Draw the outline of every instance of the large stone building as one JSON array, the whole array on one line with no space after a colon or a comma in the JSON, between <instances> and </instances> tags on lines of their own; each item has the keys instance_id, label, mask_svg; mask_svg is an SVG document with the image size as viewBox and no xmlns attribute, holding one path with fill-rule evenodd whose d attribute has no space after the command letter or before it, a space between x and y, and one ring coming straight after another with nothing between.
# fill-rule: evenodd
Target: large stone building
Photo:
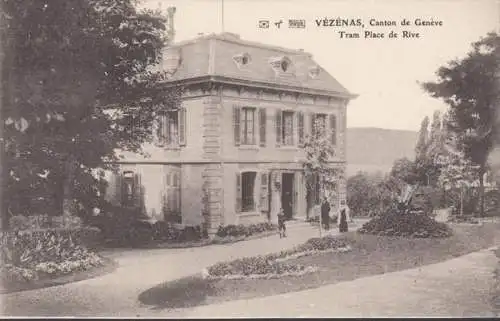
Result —
<instances>
[{"instance_id":1,"label":"large stone building","mask_svg":"<svg viewBox=\"0 0 500 321\"><path fill-rule=\"evenodd\" d=\"M345 174L346 107L350 99L355 97L312 59L312 55L302 50L294 50L242 40L237 34L223 33L218 35L212 34L169 46L165 53L162 67L174 75L166 86L183 86L182 109L162 114L157 131L156 142L146 147L151 157L127 154L121 165L121 173L112 175L107 195L108 199L126 206L136 206L152 217L188 225L206 225L211 235L221 225L273 221L282 206L289 217L307 217L318 198L314 193L307 193L301 162L306 157L301 147L306 136L311 130L314 119L322 119L330 132L337 151L335 158L331 160L332 166ZM345 198L345 178L338 181L338 200L333 203L334 210Z\"/></svg>"}]
</instances>

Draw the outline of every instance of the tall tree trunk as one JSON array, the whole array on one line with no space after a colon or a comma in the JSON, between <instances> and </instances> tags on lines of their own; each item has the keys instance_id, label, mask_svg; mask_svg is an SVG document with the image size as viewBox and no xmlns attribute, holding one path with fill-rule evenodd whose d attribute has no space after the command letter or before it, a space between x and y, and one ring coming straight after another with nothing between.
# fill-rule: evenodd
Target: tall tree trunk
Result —
<instances>
[{"instance_id":1,"label":"tall tree trunk","mask_svg":"<svg viewBox=\"0 0 500 321\"><path fill-rule=\"evenodd\" d=\"M67 160L65 167L65 176L63 182L63 187L62 210L63 222L64 226L68 226L71 216L75 216L75 207L73 191L75 175L76 168L77 164L75 159L73 155L70 155Z\"/></svg>"},{"instance_id":2,"label":"tall tree trunk","mask_svg":"<svg viewBox=\"0 0 500 321\"><path fill-rule=\"evenodd\" d=\"M485 190L484 183L484 175L486 170L485 169L483 165L482 165L480 169L479 178L479 208L480 206L479 213L479 217L484 217L484 188Z\"/></svg>"}]
</instances>

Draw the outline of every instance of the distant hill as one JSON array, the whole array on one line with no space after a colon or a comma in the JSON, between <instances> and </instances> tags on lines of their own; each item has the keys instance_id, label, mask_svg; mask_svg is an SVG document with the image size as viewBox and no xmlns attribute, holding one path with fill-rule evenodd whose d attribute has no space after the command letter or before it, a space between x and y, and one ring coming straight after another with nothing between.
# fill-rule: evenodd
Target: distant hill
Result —
<instances>
[{"instance_id":1,"label":"distant hill","mask_svg":"<svg viewBox=\"0 0 500 321\"><path fill-rule=\"evenodd\" d=\"M414 149L418 133L417 131L385 129L379 128L347 128L347 176L355 175L359 171L364 171L373 173L378 171L389 172L395 160L404 157L413 159L415 154Z\"/></svg>"}]
</instances>

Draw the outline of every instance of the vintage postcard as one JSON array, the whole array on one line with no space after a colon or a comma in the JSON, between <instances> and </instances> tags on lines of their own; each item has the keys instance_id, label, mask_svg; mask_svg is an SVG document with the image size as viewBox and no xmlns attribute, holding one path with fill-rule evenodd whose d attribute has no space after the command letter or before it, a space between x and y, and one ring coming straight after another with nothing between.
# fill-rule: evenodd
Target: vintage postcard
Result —
<instances>
[{"instance_id":1,"label":"vintage postcard","mask_svg":"<svg viewBox=\"0 0 500 321\"><path fill-rule=\"evenodd\" d=\"M1 242L0 305L3 317L175 318L290 317L496 317L500 310L500 5L499 0L354 0L4 0L0 2L1 115Z\"/></svg>"}]
</instances>

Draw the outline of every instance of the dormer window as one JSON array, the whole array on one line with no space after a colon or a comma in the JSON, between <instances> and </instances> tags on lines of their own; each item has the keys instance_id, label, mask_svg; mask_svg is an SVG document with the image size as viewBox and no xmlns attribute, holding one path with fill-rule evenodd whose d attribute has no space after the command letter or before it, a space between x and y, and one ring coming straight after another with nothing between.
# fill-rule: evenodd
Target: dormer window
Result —
<instances>
[{"instance_id":1,"label":"dormer window","mask_svg":"<svg viewBox=\"0 0 500 321\"><path fill-rule=\"evenodd\" d=\"M309 75L311 78L315 78L319 75L320 71L320 67L316 65L317 66L310 67L309 70Z\"/></svg>"},{"instance_id":2,"label":"dormer window","mask_svg":"<svg viewBox=\"0 0 500 321\"><path fill-rule=\"evenodd\" d=\"M291 61L288 57L282 56L284 57L279 57L271 58L269 62L270 62L271 66L275 72L277 72L281 73L289 71L291 66Z\"/></svg>"},{"instance_id":3,"label":"dormer window","mask_svg":"<svg viewBox=\"0 0 500 321\"><path fill-rule=\"evenodd\" d=\"M240 67L244 66L250 63L251 59L250 55L247 53L243 53L234 56L233 59L238 66L239 67Z\"/></svg>"}]
</instances>

